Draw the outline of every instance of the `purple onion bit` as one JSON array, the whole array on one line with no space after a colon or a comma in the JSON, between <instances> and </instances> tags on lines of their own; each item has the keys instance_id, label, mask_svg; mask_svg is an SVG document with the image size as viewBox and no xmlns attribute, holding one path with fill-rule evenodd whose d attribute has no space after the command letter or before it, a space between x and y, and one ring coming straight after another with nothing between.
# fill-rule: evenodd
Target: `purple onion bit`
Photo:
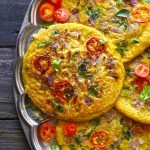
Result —
<instances>
[{"instance_id":1,"label":"purple onion bit","mask_svg":"<svg viewBox=\"0 0 150 150\"><path fill-rule=\"evenodd\" d=\"M48 76L47 81L49 85L52 85L56 76L56 72L53 72Z\"/></svg>"},{"instance_id":2,"label":"purple onion bit","mask_svg":"<svg viewBox=\"0 0 150 150\"><path fill-rule=\"evenodd\" d=\"M134 6L135 5L137 4L137 0L130 0L130 4Z\"/></svg>"},{"instance_id":3,"label":"purple onion bit","mask_svg":"<svg viewBox=\"0 0 150 150\"><path fill-rule=\"evenodd\" d=\"M93 101L90 99L88 98L90 97L84 96L84 100L85 102L88 106L92 105Z\"/></svg>"}]
</instances>

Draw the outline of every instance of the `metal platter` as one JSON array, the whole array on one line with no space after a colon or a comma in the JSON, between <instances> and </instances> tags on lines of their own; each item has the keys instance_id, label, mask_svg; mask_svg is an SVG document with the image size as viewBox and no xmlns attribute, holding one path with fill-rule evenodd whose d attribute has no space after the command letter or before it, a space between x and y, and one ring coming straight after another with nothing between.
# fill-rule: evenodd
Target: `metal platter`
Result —
<instances>
[{"instance_id":1,"label":"metal platter","mask_svg":"<svg viewBox=\"0 0 150 150\"><path fill-rule=\"evenodd\" d=\"M17 111L18 115L19 118L24 131L29 144L32 150L53 150L54 145L56 145L56 140L53 141L53 143L45 142L38 138L38 127L42 122L49 121L55 124L55 119L53 118L48 118L48 116L44 115L41 111L36 108L33 110L27 107L30 105L30 101L28 97L25 93L23 84L21 70L23 57L25 53L28 48L29 44L32 40L32 34L36 33L40 28L39 21L38 23L37 11L39 6L42 2L42 0L32 0L27 11L22 25L19 33L16 45L16 61L14 75L14 97Z\"/></svg>"}]
</instances>

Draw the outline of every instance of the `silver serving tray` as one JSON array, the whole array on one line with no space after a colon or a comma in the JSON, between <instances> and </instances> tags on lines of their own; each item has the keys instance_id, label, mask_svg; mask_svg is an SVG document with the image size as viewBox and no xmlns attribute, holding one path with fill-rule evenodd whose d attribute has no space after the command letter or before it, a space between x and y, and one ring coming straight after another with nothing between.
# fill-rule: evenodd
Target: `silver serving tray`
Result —
<instances>
[{"instance_id":1,"label":"silver serving tray","mask_svg":"<svg viewBox=\"0 0 150 150\"><path fill-rule=\"evenodd\" d=\"M22 75L21 70L23 58L25 53L28 48L29 44L32 40L32 36L31 35L35 33L39 30L40 26L38 20L37 11L39 6L42 2L42 0L32 0L27 11L22 25L19 33L16 45L16 61L14 75L14 87L13 85L15 103L18 115L19 118L23 129L29 144L32 150L52 150L51 146L53 146L53 145L47 142L43 142L42 140L38 138L38 127L42 122L47 121L51 121L55 124L55 119L48 118L48 117L43 114L38 109L34 112L33 112L29 109L26 108L26 103L30 103L30 101L28 97L25 93L23 84L22 79ZM40 118L35 116L39 116L39 113L41 117L43 115L43 117L39 119ZM57 141L54 141L54 145L55 143Z\"/></svg>"}]
</instances>

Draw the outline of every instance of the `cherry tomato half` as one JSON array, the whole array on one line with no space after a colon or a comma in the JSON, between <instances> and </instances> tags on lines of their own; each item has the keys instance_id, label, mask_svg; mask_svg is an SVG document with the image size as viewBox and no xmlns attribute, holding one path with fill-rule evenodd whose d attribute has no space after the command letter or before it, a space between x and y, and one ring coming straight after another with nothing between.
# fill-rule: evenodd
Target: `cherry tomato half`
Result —
<instances>
[{"instance_id":1,"label":"cherry tomato half","mask_svg":"<svg viewBox=\"0 0 150 150\"><path fill-rule=\"evenodd\" d=\"M48 2L54 4L54 5L56 9L61 8L62 0L48 0Z\"/></svg>"},{"instance_id":2,"label":"cherry tomato half","mask_svg":"<svg viewBox=\"0 0 150 150\"><path fill-rule=\"evenodd\" d=\"M137 85L137 88L136 86L135 90L137 93L141 93L141 92L146 84L150 83L149 79L148 78L144 78L137 76L136 77L136 78L131 82Z\"/></svg>"},{"instance_id":3,"label":"cherry tomato half","mask_svg":"<svg viewBox=\"0 0 150 150\"><path fill-rule=\"evenodd\" d=\"M42 73L46 72L49 68L50 66L51 60L50 62L50 57L48 56L41 56L37 57L34 61L34 67L36 70L41 72Z\"/></svg>"},{"instance_id":4,"label":"cherry tomato half","mask_svg":"<svg viewBox=\"0 0 150 150\"><path fill-rule=\"evenodd\" d=\"M105 44L100 44L100 39L97 37L93 37L86 43L87 51L88 49L88 54L91 56L95 55L98 56L102 53L105 52L106 48Z\"/></svg>"},{"instance_id":5,"label":"cherry tomato half","mask_svg":"<svg viewBox=\"0 0 150 150\"><path fill-rule=\"evenodd\" d=\"M60 102L65 103L66 102L73 97L74 93L74 90L72 85L67 81L59 81L61 82L57 82L54 87L55 87L55 93L56 97Z\"/></svg>"},{"instance_id":6,"label":"cherry tomato half","mask_svg":"<svg viewBox=\"0 0 150 150\"><path fill-rule=\"evenodd\" d=\"M150 9L144 6L138 8L133 12L132 16L133 14L133 20L137 22L142 23L149 22L150 20Z\"/></svg>"},{"instance_id":7,"label":"cherry tomato half","mask_svg":"<svg viewBox=\"0 0 150 150\"><path fill-rule=\"evenodd\" d=\"M52 4L48 3L43 3L45 4L42 4L39 10L39 15L42 20L46 22L50 22L53 21L54 17L52 16L54 16L55 8Z\"/></svg>"},{"instance_id":8,"label":"cherry tomato half","mask_svg":"<svg viewBox=\"0 0 150 150\"><path fill-rule=\"evenodd\" d=\"M109 144L110 138L108 134L109 133L107 133L104 131L98 131L100 132L95 132L91 135L90 140L90 141L93 145L93 146L101 148L104 148Z\"/></svg>"},{"instance_id":9,"label":"cherry tomato half","mask_svg":"<svg viewBox=\"0 0 150 150\"><path fill-rule=\"evenodd\" d=\"M69 18L69 11L67 9L61 8L59 9L57 9L54 14L54 17L56 21L61 22L66 22Z\"/></svg>"},{"instance_id":10,"label":"cherry tomato half","mask_svg":"<svg viewBox=\"0 0 150 150\"><path fill-rule=\"evenodd\" d=\"M144 132L144 128L143 128L139 126L138 127L134 127L132 130L134 134L140 134Z\"/></svg>"},{"instance_id":11,"label":"cherry tomato half","mask_svg":"<svg viewBox=\"0 0 150 150\"><path fill-rule=\"evenodd\" d=\"M76 134L77 128L76 124L74 123L65 123L63 129L64 135L71 137L72 136Z\"/></svg>"},{"instance_id":12,"label":"cherry tomato half","mask_svg":"<svg viewBox=\"0 0 150 150\"><path fill-rule=\"evenodd\" d=\"M144 78L148 76L150 72L150 70L147 66L143 64L139 64L139 65L135 67L134 71L137 76L142 77Z\"/></svg>"},{"instance_id":13,"label":"cherry tomato half","mask_svg":"<svg viewBox=\"0 0 150 150\"><path fill-rule=\"evenodd\" d=\"M44 123L40 125L39 132L40 138L45 141L49 141L53 140L56 136L56 130L55 126L48 123Z\"/></svg>"}]
</instances>

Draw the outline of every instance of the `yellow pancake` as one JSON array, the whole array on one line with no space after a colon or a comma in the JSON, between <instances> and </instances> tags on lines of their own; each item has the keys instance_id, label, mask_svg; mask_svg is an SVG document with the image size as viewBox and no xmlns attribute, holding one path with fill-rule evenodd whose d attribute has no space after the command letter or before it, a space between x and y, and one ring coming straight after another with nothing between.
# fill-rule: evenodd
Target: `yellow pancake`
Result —
<instances>
[{"instance_id":1,"label":"yellow pancake","mask_svg":"<svg viewBox=\"0 0 150 150\"><path fill-rule=\"evenodd\" d=\"M142 78L136 75L134 70L139 64L143 64L144 65L149 69L150 69L150 55L149 50L147 50L140 56L135 59L131 62L125 65L126 71L126 75L124 83L123 88L119 97L116 103L116 108L125 115L134 120L137 121L147 124L150 124L150 110L149 106L150 98L150 74L146 77Z\"/></svg>"},{"instance_id":2,"label":"yellow pancake","mask_svg":"<svg viewBox=\"0 0 150 150\"><path fill-rule=\"evenodd\" d=\"M65 127L68 122L59 121L57 124L56 128L57 140L58 144L60 145L62 150L97 150L101 149L106 150L129 150L136 149L145 150L149 149L150 145L150 126L148 125L141 124L133 121L127 118L114 109L111 109L109 112L104 114L103 116L93 120L87 122L79 123L74 123L77 129L74 135L70 136L66 135L64 131ZM100 144L104 143L102 147L100 149L100 145L94 145L92 141L93 136L95 133L99 133L95 139L95 143L96 143L96 139L99 144Z\"/></svg>"},{"instance_id":3,"label":"yellow pancake","mask_svg":"<svg viewBox=\"0 0 150 150\"><path fill-rule=\"evenodd\" d=\"M59 24L50 26L47 30L43 29L39 30L37 34L34 35L34 39L31 43L24 58L23 63L23 67L22 72L25 89L26 92L34 103L37 106L45 113L63 120L82 121L89 120L98 116L102 114L112 107L119 94L122 87L122 83L124 78L124 68L121 59L120 55L114 50L114 47L108 39L108 41L102 33L93 28L78 24L72 23L68 23L64 24Z\"/></svg>"},{"instance_id":4,"label":"yellow pancake","mask_svg":"<svg viewBox=\"0 0 150 150\"><path fill-rule=\"evenodd\" d=\"M122 0L124 1L108 0L77 0L79 1L73 0L63 0L62 3L62 7L68 9L70 12L70 18L69 22L75 22L94 27L105 34L108 39L109 37L116 46L116 51L118 51L121 55L124 63L128 62L134 58L142 53L146 48L150 46L150 41L149 43L150 35L150 25L149 21L141 22L143 23L139 22L135 18L133 14L140 8L145 8L143 9L149 10L148 12L144 11L138 11L139 13L146 12L147 18L150 16L150 5L143 0L141 0L137 1L135 5L133 5L127 0L128 1ZM143 13L143 15L142 18L145 14Z\"/></svg>"}]
</instances>

